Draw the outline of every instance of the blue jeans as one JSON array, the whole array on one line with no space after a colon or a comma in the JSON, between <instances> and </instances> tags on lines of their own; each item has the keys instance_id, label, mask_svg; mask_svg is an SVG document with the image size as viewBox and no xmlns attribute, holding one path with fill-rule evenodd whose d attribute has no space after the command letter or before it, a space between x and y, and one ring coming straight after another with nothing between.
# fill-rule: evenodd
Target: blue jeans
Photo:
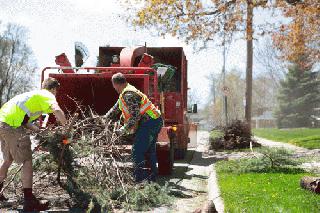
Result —
<instances>
[{"instance_id":1,"label":"blue jeans","mask_svg":"<svg viewBox=\"0 0 320 213\"><path fill-rule=\"evenodd\" d=\"M157 166L156 145L158 134L160 133L163 123L162 117L155 119L151 119L147 121L140 124L137 130L132 149L132 157L134 164L134 177L136 182L140 182L148 178L148 176L144 170L145 164L145 154L148 153L150 154L151 174L150 180L155 180L157 173Z\"/></svg>"}]
</instances>

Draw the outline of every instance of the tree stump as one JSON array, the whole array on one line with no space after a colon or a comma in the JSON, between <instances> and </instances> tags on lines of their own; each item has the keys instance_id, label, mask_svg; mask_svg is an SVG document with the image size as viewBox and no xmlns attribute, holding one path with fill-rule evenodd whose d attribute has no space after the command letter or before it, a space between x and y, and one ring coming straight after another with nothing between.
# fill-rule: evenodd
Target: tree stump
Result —
<instances>
[{"instance_id":1,"label":"tree stump","mask_svg":"<svg viewBox=\"0 0 320 213\"><path fill-rule=\"evenodd\" d=\"M320 194L320 177L314 177L306 176L302 178L301 178L300 182L300 186L305 189L309 190L317 194Z\"/></svg>"}]
</instances>

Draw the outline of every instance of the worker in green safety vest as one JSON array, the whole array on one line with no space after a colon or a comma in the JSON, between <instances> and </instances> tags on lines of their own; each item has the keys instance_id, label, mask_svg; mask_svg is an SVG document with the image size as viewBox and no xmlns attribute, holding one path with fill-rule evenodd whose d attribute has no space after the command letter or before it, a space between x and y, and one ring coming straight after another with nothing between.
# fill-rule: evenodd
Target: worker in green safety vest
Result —
<instances>
[{"instance_id":1,"label":"worker in green safety vest","mask_svg":"<svg viewBox=\"0 0 320 213\"><path fill-rule=\"evenodd\" d=\"M32 123L43 114L53 113L58 121L63 125L66 123L66 118L63 112L60 108L55 98L59 84L57 80L49 77L42 83L42 89L24 93L16 96L3 105L0 110L0 132L1 152L3 159L0 169L0 191L2 191L4 181L7 176L8 170L13 161L23 164L21 173L24 196L24 202L23 211L43 211L48 209L48 203L42 203L33 195L32 190L33 176L31 143L30 138L26 131L28 129L36 132L40 130L38 126ZM3 194L0 194L0 203L7 200Z\"/></svg>"}]
</instances>

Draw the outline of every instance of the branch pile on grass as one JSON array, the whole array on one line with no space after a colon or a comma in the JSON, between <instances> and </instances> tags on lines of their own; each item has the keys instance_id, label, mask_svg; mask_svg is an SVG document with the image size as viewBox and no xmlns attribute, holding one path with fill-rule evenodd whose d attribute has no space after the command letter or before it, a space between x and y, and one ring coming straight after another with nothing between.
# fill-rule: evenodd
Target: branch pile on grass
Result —
<instances>
[{"instance_id":1,"label":"branch pile on grass","mask_svg":"<svg viewBox=\"0 0 320 213\"><path fill-rule=\"evenodd\" d=\"M232 160L225 163L219 170L224 172L241 174L246 173L267 173L271 172L294 173L302 173L305 171L298 167L299 163L294 157L293 152L289 150L282 148L275 148L263 147L255 150L255 152L248 152L246 157L235 160Z\"/></svg>"},{"instance_id":2,"label":"branch pile on grass","mask_svg":"<svg viewBox=\"0 0 320 213\"><path fill-rule=\"evenodd\" d=\"M211 139L211 148L216 150L225 149L229 150L233 149L250 148L250 143L251 143L253 147L258 147L262 146L252 139L252 137L251 132L249 126L244 122L239 120L235 120L225 127L222 127L221 129L223 133L223 136L221 137Z\"/></svg>"}]
</instances>

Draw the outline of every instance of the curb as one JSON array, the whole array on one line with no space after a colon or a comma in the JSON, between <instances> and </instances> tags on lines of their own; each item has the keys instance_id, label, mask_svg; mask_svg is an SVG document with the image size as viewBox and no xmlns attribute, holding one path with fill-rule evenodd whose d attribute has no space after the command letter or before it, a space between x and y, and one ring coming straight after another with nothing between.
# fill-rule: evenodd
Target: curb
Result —
<instances>
[{"instance_id":1,"label":"curb","mask_svg":"<svg viewBox=\"0 0 320 213\"><path fill-rule=\"evenodd\" d=\"M207 169L208 169L209 178L208 179L208 199L213 202L218 213L224 213L224 205L223 200L221 196L218 184L216 171L215 168L215 164L211 164Z\"/></svg>"}]
</instances>

